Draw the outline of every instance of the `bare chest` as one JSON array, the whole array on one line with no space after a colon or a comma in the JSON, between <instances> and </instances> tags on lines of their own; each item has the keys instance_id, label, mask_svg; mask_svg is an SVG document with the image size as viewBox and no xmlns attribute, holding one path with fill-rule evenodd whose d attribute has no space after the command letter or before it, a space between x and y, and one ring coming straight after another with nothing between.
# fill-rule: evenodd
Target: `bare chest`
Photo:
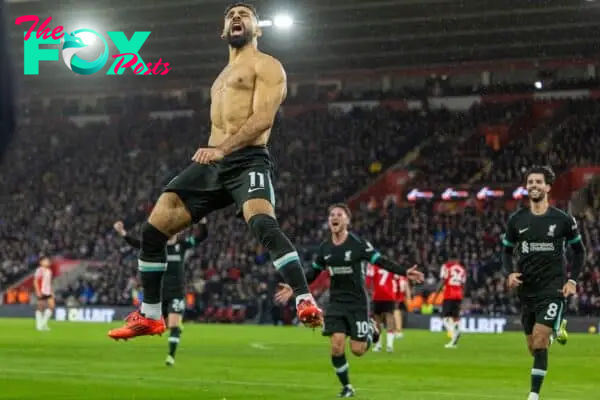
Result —
<instances>
[{"instance_id":1,"label":"bare chest","mask_svg":"<svg viewBox=\"0 0 600 400\"><path fill-rule=\"evenodd\" d=\"M232 67L226 67L219 75L215 81L211 89L211 96L214 103L224 98L253 91L255 83L256 76L252 68L241 66L236 66Z\"/></svg>"}]
</instances>

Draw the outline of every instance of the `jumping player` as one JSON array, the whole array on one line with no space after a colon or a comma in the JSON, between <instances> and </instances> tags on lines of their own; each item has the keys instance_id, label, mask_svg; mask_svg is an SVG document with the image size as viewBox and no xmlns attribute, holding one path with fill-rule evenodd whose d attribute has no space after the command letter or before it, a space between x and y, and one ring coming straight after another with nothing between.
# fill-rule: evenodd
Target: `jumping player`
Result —
<instances>
[{"instance_id":1,"label":"jumping player","mask_svg":"<svg viewBox=\"0 0 600 400\"><path fill-rule=\"evenodd\" d=\"M511 272L508 277L508 284L511 289L517 287L521 303L523 328L527 338L527 345L534 359L531 371L531 387L528 400L538 400L548 364L548 349L552 335L556 332L558 341L564 344L566 340L566 321L562 320L565 303L565 298L576 293L576 287L585 259L585 252L575 219L561 210L548 204L548 195L555 176L550 167L536 167L530 168L526 175L526 187L529 197L529 209L523 208L518 210L509 218L503 243L505 247L504 258L504 268ZM568 280L564 263L564 251L567 243L573 250L571 273ZM513 267L513 253L516 248L519 261Z\"/></svg>"},{"instance_id":2,"label":"jumping player","mask_svg":"<svg viewBox=\"0 0 600 400\"><path fill-rule=\"evenodd\" d=\"M55 305L54 297L52 289L52 272L51 268L52 262L48 257L43 257L40 261L39 266L36 270L34 276L34 288L37 299L37 305L35 314L36 324L36 328L38 331L51 330L48 326L48 322L53 312Z\"/></svg>"},{"instance_id":3,"label":"jumping player","mask_svg":"<svg viewBox=\"0 0 600 400\"><path fill-rule=\"evenodd\" d=\"M384 326L387 328L386 343L386 348L387 352L393 352L395 336L395 328L394 313L396 306L396 280L398 276L374 265L369 264L367 273L366 286L372 289L373 313L378 328L380 332ZM372 350L375 352L381 351L382 344L379 340Z\"/></svg>"},{"instance_id":4,"label":"jumping player","mask_svg":"<svg viewBox=\"0 0 600 400\"><path fill-rule=\"evenodd\" d=\"M139 266L144 294L144 300L140 310L133 313L124 327L109 331L111 338L125 338L162 333L166 329L161 317L160 287L166 264L165 246L169 238L211 213L235 203L254 236L269 252L274 265L294 290L299 320L313 328L322 324L322 313L310 293L297 251L280 227L274 212L275 200L272 179L273 164L267 145L276 114L286 96L287 82L285 71L277 59L258 50L257 43L261 33L257 14L253 7L242 3L237 3L226 8L222 37L229 45L229 63L216 79L211 90L211 132L207 146L199 148L192 157L193 162L166 186L142 230Z\"/></svg>"},{"instance_id":5,"label":"jumping player","mask_svg":"<svg viewBox=\"0 0 600 400\"><path fill-rule=\"evenodd\" d=\"M464 289L467 279L467 273L466 269L460 262L457 256L452 255L450 260L443 264L440 271L440 285L437 291L439 294L443 289L443 296L442 315L444 324L451 339L449 343L444 346L447 348L456 348L461 335L460 332L460 316L461 306L464 296Z\"/></svg>"},{"instance_id":6,"label":"jumping player","mask_svg":"<svg viewBox=\"0 0 600 400\"><path fill-rule=\"evenodd\" d=\"M403 328L403 321L404 313L408 311L407 304L412 302L412 294L410 284L405 276L400 276L396 275L396 308L394 312L395 328L396 328L395 335L395 339L400 339L404 337Z\"/></svg>"},{"instance_id":7,"label":"jumping player","mask_svg":"<svg viewBox=\"0 0 600 400\"><path fill-rule=\"evenodd\" d=\"M329 207L328 225L332 235L319 246L315 262L306 272L307 279L311 282L317 278L321 272L328 270L331 277L330 300L326 313L322 335L331 337L331 360L342 387L339 397L353 397L355 392L349 381L349 367L345 354L346 338L350 336L350 349L354 355L360 357L366 353L372 342L377 342L379 333L373 320L369 320L369 300L365 288L366 264L370 263L389 272L407 276L410 280L423 281L424 275L414 266L408 269L397 264L383 256L367 241L348 231L351 214L347 205L339 203ZM276 301L285 303L293 296L294 292L290 285L282 284L276 295Z\"/></svg>"},{"instance_id":8,"label":"jumping player","mask_svg":"<svg viewBox=\"0 0 600 400\"><path fill-rule=\"evenodd\" d=\"M167 325L170 330L170 334L168 339L169 347L169 351L165 362L167 366L173 366L175 363L175 356L182 332L181 325L185 308L185 255L188 249L193 248L208 237L205 217L198 224L199 229L192 235L184 237L179 233L168 240L166 249L167 253L167 268L164 277L162 289L162 317L167 319ZM122 221L117 221L113 227L124 239L133 248L140 249L141 243L139 239L129 235L125 229Z\"/></svg>"}]
</instances>

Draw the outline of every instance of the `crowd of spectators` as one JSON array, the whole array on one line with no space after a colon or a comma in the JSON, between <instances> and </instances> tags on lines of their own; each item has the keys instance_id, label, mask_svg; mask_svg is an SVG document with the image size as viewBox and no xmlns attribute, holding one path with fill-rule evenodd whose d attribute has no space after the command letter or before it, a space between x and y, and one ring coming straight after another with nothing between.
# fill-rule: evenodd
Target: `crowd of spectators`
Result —
<instances>
[{"instance_id":1,"label":"crowd of spectators","mask_svg":"<svg viewBox=\"0 0 600 400\"><path fill-rule=\"evenodd\" d=\"M188 163L195 147L207 141L209 124L204 110L190 117L159 119L131 117L80 126L68 122L33 119L24 125L0 175L2 209L0 213L0 236L12 239L0 241L0 258L4 263L0 271L0 286L14 280L34 267L36 258L42 253L96 261L75 283L58 293L58 301L88 304L131 304L136 300L136 255L112 230L112 223L121 218L132 232L145 216L165 179ZM455 183L477 171L478 151L489 151L479 141L476 147L458 146L451 140L468 136L482 122L506 121L527 111L527 103L508 106L477 107L464 114L441 111L354 110L348 113L313 111L296 118L280 118L270 149L278 166L276 183L277 207L282 226L309 260L312 248L325 237L326 205L346 198L424 140L428 143L418 164L426 176L436 175L438 180ZM514 313L515 297L506 292L499 259L499 240L508 212L500 204L490 204L482 211L471 208L452 214L437 214L431 204L358 211L352 227L393 257L417 263L427 269L427 286L435 285L439 267L451 249L459 252L470 272L468 308L469 312ZM278 278L260 246L230 208L209 217L209 239L188 256L188 290L197 294L196 303L201 310L220 305L246 304L249 316L263 321L270 308L270 298ZM597 161L598 146L587 146L590 140L597 144L597 103L588 102L585 109L576 106L569 117L551 133L545 150L555 156L545 159L561 168L584 161ZM570 306L571 312L600 313L600 274L596 255L600 242L600 228L596 219L582 219L584 237L590 253L580 296ZM491 171L510 170L510 146L494 159L499 165ZM461 150L474 152L471 165L456 163ZM522 148L523 163L537 160L529 150ZM375 171L369 168L376 161L381 166Z\"/></svg>"},{"instance_id":2,"label":"crowd of spectators","mask_svg":"<svg viewBox=\"0 0 600 400\"><path fill-rule=\"evenodd\" d=\"M206 142L208 137L206 112L202 111L191 117L179 117L171 119L126 118L108 123L91 123L81 127L64 120L58 121L31 119L30 123L21 125L21 132L3 166L8 173L0 173L1 198L3 206L0 216L0 236L13 238L12 242L0 240L0 253L3 260L25 260L43 253L80 259L113 260L116 246L111 226L116 219L125 219L130 228L142 220L165 178L189 163L196 146ZM285 228L299 245L314 242L321 211L333 200L341 200L367 182L373 175L368 166L376 161L384 168L433 132L432 124L425 114L377 109L371 111L357 110L349 114L316 111L297 118L281 118L270 149L278 167L276 185L278 212ZM243 224L235 219L231 210L211 216L210 225L211 237L203 250L204 257L223 270L225 264L239 262L255 251L256 243L251 241Z\"/></svg>"},{"instance_id":3,"label":"crowd of spectators","mask_svg":"<svg viewBox=\"0 0 600 400\"><path fill-rule=\"evenodd\" d=\"M526 135L514 141L494 156L494 167L481 179L486 182L511 183L519 180L524 170L531 164L544 165L551 165L557 174L575 166L585 166L598 165L600 161L600 136L597 131L600 124L600 101L587 99L569 101L565 105L566 116L555 125L543 130L537 138L533 139Z\"/></svg>"},{"instance_id":4,"label":"crowd of spectators","mask_svg":"<svg viewBox=\"0 0 600 400\"><path fill-rule=\"evenodd\" d=\"M596 78L583 78L583 72L581 78L544 80L542 90L532 82L513 83L505 82L493 82L488 85L479 84L462 85L440 76L433 76L423 81L422 86L415 85L411 87L395 88L386 91L380 90L340 90L338 84L326 85L301 84L294 96L289 88L286 104L304 104L311 102L404 99L421 100L427 97L462 96L504 94L542 93L546 91L587 89L600 87L600 80ZM23 101L20 105L21 116L37 116L46 114L72 116L79 115L120 114L135 114L149 110L158 111L206 108L208 102L207 93L199 89L191 88L175 94L157 92L132 95L94 96L91 102L82 102L77 99L52 98L47 105L38 99ZM481 77L475 73L473 77L476 82Z\"/></svg>"},{"instance_id":5,"label":"crowd of spectators","mask_svg":"<svg viewBox=\"0 0 600 400\"><path fill-rule=\"evenodd\" d=\"M462 124L455 125L449 124L437 130L431 141L421 152L421 156L411 167L419 172L416 184L426 187L434 187L438 185L452 185L463 184L484 168L487 160L493 157L494 150L486 141L486 136L482 134L482 126L487 125L502 124L510 126L513 121L531 112L532 102L528 101L519 101L512 103L494 103L481 105L477 104L471 107L467 115L459 115L459 119L468 121L468 125Z\"/></svg>"}]
</instances>

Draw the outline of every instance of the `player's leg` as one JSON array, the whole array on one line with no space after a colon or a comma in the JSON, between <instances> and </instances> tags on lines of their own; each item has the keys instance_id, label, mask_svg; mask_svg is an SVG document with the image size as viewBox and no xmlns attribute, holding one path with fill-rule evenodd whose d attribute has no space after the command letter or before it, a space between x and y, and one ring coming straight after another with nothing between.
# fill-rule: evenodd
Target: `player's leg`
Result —
<instances>
[{"instance_id":1,"label":"player's leg","mask_svg":"<svg viewBox=\"0 0 600 400\"><path fill-rule=\"evenodd\" d=\"M339 396L345 398L354 396L354 389L350 383L349 374L349 365L345 355L346 337L346 333L334 333L331 337L331 360L337 376L342 386L342 389Z\"/></svg>"},{"instance_id":2,"label":"player's leg","mask_svg":"<svg viewBox=\"0 0 600 400\"><path fill-rule=\"evenodd\" d=\"M354 391L350 383L349 374L349 365L347 361L345 353L346 343L346 335L349 331L349 327L345 318L340 315L336 316L329 315L324 317L323 336L329 336L331 345L331 361L337 377L343 388L338 397L353 397Z\"/></svg>"},{"instance_id":3,"label":"player's leg","mask_svg":"<svg viewBox=\"0 0 600 400\"><path fill-rule=\"evenodd\" d=\"M167 325L169 330L168 345L168 355L166 359L166 365L170 366L174 366L176 352L181 339L181 325L183 318L183 314L185 310L185 302L182 296L182 298L169 299L166 303Z\"/></svg>"},{"instance_id":4,"label":"player's leg","mask_svg":"<svg viewBox=\"0 0 600 400\"><path fill-rule=\"evenodd\" d=\"M452 335L453 327L452 321L450 315L450 301L445 299L442 304L442 319L444 326L445 327L449 337L453 336Z\"/></svg>"},{"instance_id":5,"label":"player's leg","mask_svg":"<svg viewBox=\"0 0 600 400\"><path fill-rule=\"evenodd\" d=\"M533 330L535 323L536 316L534 310L529 307L526 303L522 303L521 320L521 324L523 328L524 333L526 337L526 341L529 353L533 356Z\"/></svg>"},{"instance_id":6,"label":"player's leg","mask_svg":"<svg viewBox=\"0 0 600 400\"><path fill-rule=\"evenodd\" d=\"M55 308L55 300L53 296L49 296L47 300L46 301L46 306L43 314L42 321L42 329L46 330L50 330L48 323L52 315Z\"/></svg>"},{"instance_id":7,"label":"player's leg","mask_svg":"<svg viewBox=\"0 0 600 400\"><path fill-rule=\"evenodd\" d=\"M367 353L371 345L374 343L378 344L379 340L379 331L374 320L368 317L368 311L364 310L360 310L348 314L347 321L349 330L348 333L351 339L350 345L352 353L356 356L360 357Z\"/></svg>"},{"instance_id":8,"label":"player's leg","mask_svg":"<svg viewBox=\"0 0 600 400\"><path fill-rule=\"evenodd\" d=\"M393 302L387 302L386 306L387 308L384 314L386 322L387 329L386 342L386 352L393 352L394 348L395 334L395 329L394 308L395 307Z\"/></svg>"},{"instance_id":9,"label":"player's leg","mask_svg":"<svg viewBox=\"0 0 600 400\"><path fill-rule=\"evenodd\" d=\"M192 220L192 216L179 196L172 192L165 192L160 196L147 221L142 228L142 246L139 256L138 264L142 282L144 296L141 312L151 319L161 319L161 296L162 278L166 269L166 244L169 238L189 225Z\"/></svg>"},{"instance_id":10,"label":"player's leg","mask_svg":"<svg viewBox=\"0 0 600 400\"><path fill-rule=\"evenodd\" d=\"M317 306L309 290L304 271L297 250L281 229L274 212L275 198L270 169L264 159L259 158L255 166L240 168L231 167L228 172L235 178L224 179L225 186L234 199L236 203L242 210L243 216L255 238L269 251L273 264L283 276L285 280L292 288L295 293L298 316L301 322L310 326L319 326L322 322L322 312Z\"/></svg>"},{"instance_id":11,"label":"player's leg","mask_svg":"<svg viewBox=\"0 0 600 400\"><path fill-rule=\"evenodd\" d=\"M453 318L453 306L451 300L444 300L442 304L442 314L443 322L447 332L448 336L451 340L450 342L446 344L446 347L451 348L452 338L454 337L455 326Z\"/></svg>"},{"instance_id":12,"label":"player's leg","mask_svg":"<svg viewBox=\"0 0 600 400\"><path fill-rule=\"evenodd\" d=\"M403 338L404 334L403 333L403 307L404 303L402 302L398 302L394 311L395 333L395 338L398 339Z\"/></svg>"},{"instance_id":13,"label":"player's leg","mask_svg":"<svg viewBox=\"0 0 600 400\"><path fill-rule=\"evenodd\" d=\"M161 308L161 292L163 275L167 265L166 254L166 243L171 236L189 225L192 219L191 215L178 195L167 191L160 196L149 217L142 227L141 238L142 244L138 259L138 267L144 296L140 311L136 311L128 316L124 327L111 330L108 334L112 339L129 339L137 336L161 334L166 330Z\"/></svg>"},{"instance_id":14,"label":"player's leg","mask_svg":"<svg viewBox=\"0 0 600 400\"><path fill-rule=\"evenodd\" d=\"M534 362L531 372L531 388L528 400L538 400L542 385L548 369L548 350L550 343L550 338L553 332L557 330L562 320L564 304L563 299L544 299L537 304L535 309L536 319L532 334L532 346Z\"/></svg>"},{"instance_id":15,"label":"player's leg","mask_svg":"<svg viewBox=\"0 0 600 400\"><path fill-rule=\"evenodd\" d=\"M212 211L230 204L231 200L218 184L218 176L215 166L193 163L167 185L154 207L147 221L142 226L142 244L138 259L138 264L144 296L140 312L134 312L127 317L125 327L111 330L109 336L115 339L126 339L138 336L147 335L162 334L166 329L161 310L161 294L162 280L166 267L166 243L171 236L179 232L192 223L198 221Z\"/></svg>"},{"instance_id":16,"label":"player's leg","mask_svg":"<svg viewBox=\"0 0 600 400\"><path fill-rule=\"evenodd\" d=\"M178 313L169 313L168 318L168 324L170 332L168 340L169 346L169 352L167 357L166 364L170 366L174 365L177 348L180 342L182 330L181 329L182 316Z\"/></svg>"},{"instance_id":17,"label":"player's leg","mask_svg":"<svg viewBox=\"0 0 600 400\"><path fill-rule=\"evenodd\" d=\"M46 301L43 296L39 296L37 300L35 315L36 326L36 330L41 331L39 330L43 330L43 317L46 307Z\"/></svg>"},{"instance_id":18,"label":"player's leg","mask_svg":"<svg viewBox=\"0 0 600 400\"><path fill-rule=\"evenodd\" d=\"M449 317L451 321L451 326L452 330L451 333L451 341L445 347L452 348L456 347L461 336L460 327L460 318L461 300L451 300L449 308Z\"/></svg>"},{"instance_id":19,"label":"player's leg","mask_svg":"<svg viewBox=\"0 0 600 400\"><path fill-rule=\"evenodd\" d=\"M567 321L566 319L563 319L560 324L558 330L559 331L555 333L555 337L557 342L562 345L566 345L568 340Z\"/></svg>"},{"instance_id":20,"label":"player's leg","mask_svg":"<svg viewBox=\"0 0 600 400\"><path fill-rule=\"evenodd\" d=\"M558 329L555 333L554 331L555 338L558 343L562 345L566 345L568 340L567 321L567 320L563 318L559 325ZM564 308L565 310L567 306L566 303L566 298L564 301Z\"/></svg>"},{"instance_id":21,"label":"player's leg","mask_svg":"<svg viewBox=\"0 0 600 400\"><path fill-rule=\"evenodd\" d=\"M373 301L373 318L372 320L375 327L377 328L378 332L382 332L385 327L384 324L384 318L383 314L381 310L381 302L377 301ZM382 347L382 342L378 340L373 349L374 352L380 352Z\"/></svg>"}]
</instances>

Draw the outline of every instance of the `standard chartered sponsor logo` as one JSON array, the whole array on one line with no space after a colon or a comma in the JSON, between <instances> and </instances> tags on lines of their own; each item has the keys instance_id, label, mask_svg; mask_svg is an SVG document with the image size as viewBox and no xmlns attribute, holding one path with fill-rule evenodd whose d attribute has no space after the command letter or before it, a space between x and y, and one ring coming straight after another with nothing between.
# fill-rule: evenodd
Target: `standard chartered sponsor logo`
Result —
<instances>
[{"instance_id":1,"label":"standard chartered sponsor logo","mask_svg":"<svg viewBox=\"0 0 600 400\"><path fill-rule=\"evenodd\" d=\"M526 254L532 252L551 252L555 251L555 247L554 243L550 242L529 242L523 241L521 247L521 253Z\"/></svg>"},{"instance_id":2,"label":"standard chartered sponsor logo","mask_svg":"<svg viewBox=\"0 0 600 400\"><path fill-rule=\"evenodd\" d=\"M353 274L353 269L352 267L344 266L333 266L328 268L331 276L336 275L346 275Z\"/></svg>"}]
</instances>

